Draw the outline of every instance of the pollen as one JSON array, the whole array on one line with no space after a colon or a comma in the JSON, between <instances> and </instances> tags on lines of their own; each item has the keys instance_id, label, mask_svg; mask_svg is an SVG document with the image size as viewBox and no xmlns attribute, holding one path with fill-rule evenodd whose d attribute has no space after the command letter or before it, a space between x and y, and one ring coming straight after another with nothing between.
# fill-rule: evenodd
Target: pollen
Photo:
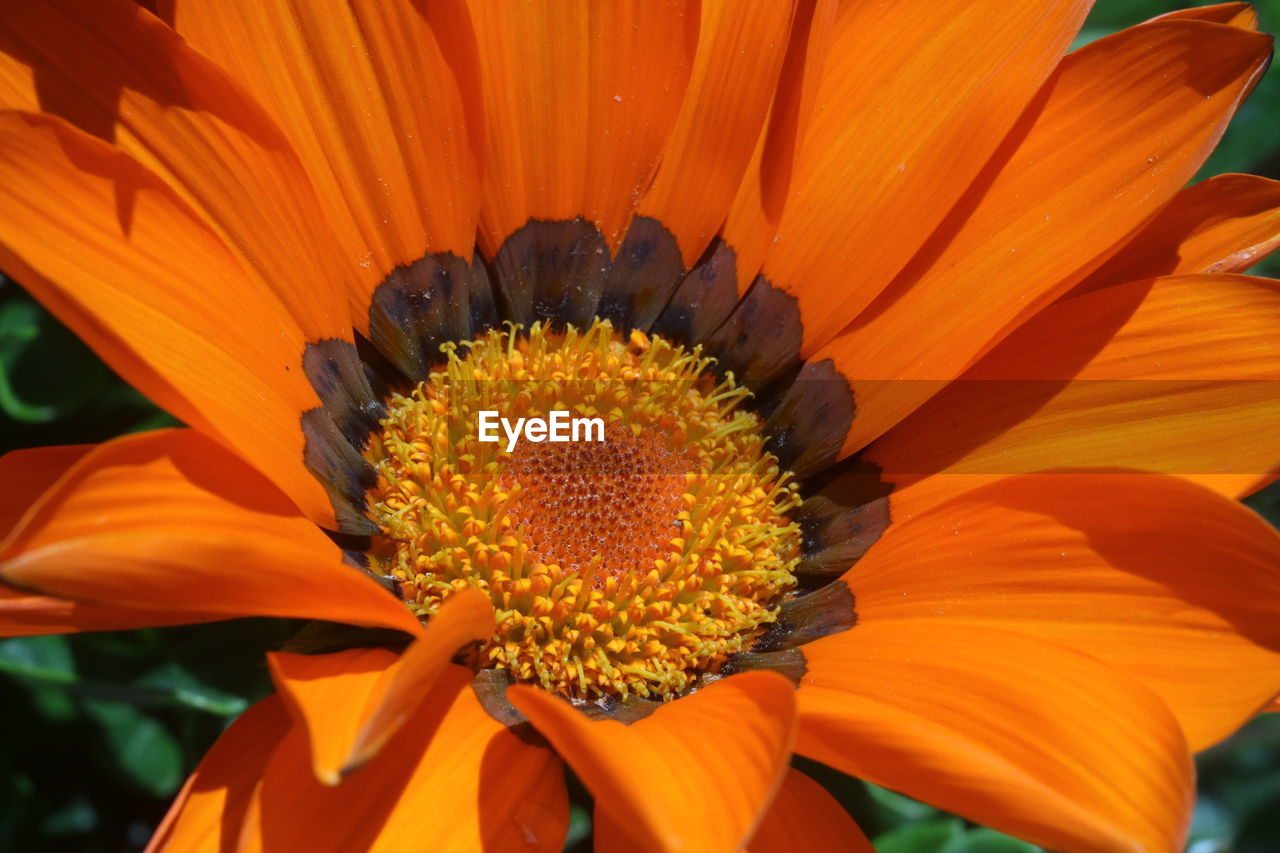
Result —
<instances>
[{"instance_id":1,"label":"pollen","mask_svg":"<svg viewBox=\"0 0 1280 853\"><path fill-rule=\"evenodd\" d=\"M793 588L801 544L800 528L787 516L800 502L795 482L765 449L759 418L742 406L749 394L729 376L717 382L709 357L637 331L622 337L604 320L587 329L507 326L472 341L444 345L445 361L417 386L391 395L381 427L365 454L379 476L369 496L370 514L381 530L370 555L377 571L394 578L407 605L426 622L457 589L477 588L488 594L496 612L495 631L467 660L476 668L506 668L514 678L575 699L676 698L719 669L731 655L749 648ZM477 427L481 410L512 419L564 411L605 421L604 441L482 442Z\"/></svg>"}]
</instances>

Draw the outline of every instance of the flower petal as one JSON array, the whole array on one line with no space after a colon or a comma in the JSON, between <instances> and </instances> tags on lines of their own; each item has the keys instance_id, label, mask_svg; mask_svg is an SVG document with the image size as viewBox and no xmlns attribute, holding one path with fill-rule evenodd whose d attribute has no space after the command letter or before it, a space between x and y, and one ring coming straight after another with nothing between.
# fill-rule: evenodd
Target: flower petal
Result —
<instances>
[{"instance_id":1,"label":"flower petal","mask_svg":"<svg viewBox=\"0 0 1280 853\"><path fill-rule=\"evenodd\" d=\"M911 257L977 175L1070 44L1091 4L1080 0L977 2L970 0L846 5L841 11L817 100L820 104L796 158L793 191L761 274L797 298L805 327L801 356L810 354L866 306ZM939 73L941 57L945 57L945 73Z\"/></svg>"},{"instance_id":2,"label":"flower petal","mask_svg":"<svg viewBox=\"0 0 1280 853\"><path fill-rule=\"evenodd\" d=\"M290 729L290 719L278 697L270 696L250 708L234 721L207 753L180 792L146 848L146 853L169 851L218 853L235 847L238 837L238 828L250 798L275 747Z\"/></svg>"},{"instance_id":3,"label":"flower petal","mask_svg":"<svg viewBox=\"0 0 1280 853\"><path fill-rule=\"evenodd\" d=\"M1194 795L1192 764L1179 728L1159 698L1089 656L1027 636L982 627L916 619L865 624L804 646L808 669L797 696L801 723L797 751L828 765L1049 848L1118 851L1171 851L1183 849Z\"/></svg>"},{"instance_id":4,"label":"flower petal","mask_svg":"<svg viewBox=\"0 0 1280 853\"><path fill-rule=\"evenodd\" d=\"M985 478L1050 469L1117 467L1189 476L1235 497L1253 490L1280 462L1273 426L1280 416L1280 344L1274 332L1280 324L1280 287L1273 281L1237 276L1197 274L1116 285L1053 304L1007 338L965 374L873 444L861 456L881 468L881 479L895 485L893 503L898 517L914 515Z\"/></svg>"},{"instance_id":5,"label":"flower petal","mask_svg":"<svg viewBox=\"0 0 1280 853\"><path fill-rule=\"evenodd\" d=\"M361 648L322 654L268 653L267 657L272 679L292 717L307 732L313 773L318 780L329 786L340 784L343 764L363 720L367 715L377 687L400 656L386 648ZM354 696L367 696L366 702L351 701Z\"/></svg>"},{"instance_id":6,"label":"flower petal","mask_svg":"<svg viewBox=\"0 0 1280 853\"><path fill-rule=\"evenodd\" d=\"M40 501L0 547L0 579L15 586L90 603L234 617L253 615L319 619L419 632L419 623L407 609L370 578L342 562L341 551L273 486L217 444L190 430L168 430L123 437L95 448Z\"/></svg>"},{"instance_id":7,"label":"flower petal","mask_svg":"<svg viewBox=\"0 0 1280 853\"><path fill-rule=\"evenodd\" d=\"M177 3L173 26L188 42L228 70L268 111L290 138L350 257L364 260L380 278L399 265L407 264L431 252L449 252L469 260L474 246L479 196L477 162L467 130L457 79L433 28L410 0L370 3L270 1L245 4ZM368 276L350 281L353 319L367 332L370 289L377 281Z\"/></svg>"},{"instance_id":8,"label":"flower petal","mask_svg":"<svg viewBox=\"0 0 1280 853\"><path fill-rule=\"evenodd\" d=\"M66 599L29 593L0 583L0 637L8 637L95 631L110 631L193 623L223 619L223 615L178 611L144 610L87 604Z\"/></svg>"},{"instance_id":9,"label":"flower petal","mask_svg":"<svg viewBox=\"0 0 1280 853\"><path fill-rule=\"evenodd\" d=\"M360 257L345 257L338 249L324 210L285 135L263 109L218 67L184 43L179 36L132 0L52 0L38 4L0 7L0 102L4 107L55 113L87 132L112 143L167 181L234 249L246 273L273 290L310 340L351 336L342 282L369 274L359 266ZM122 220L128 221L129 185L121 187Z\"/></svg>"},{"instance_id":10,"label":"flower petal","mask_svg":"<svg viewBox=\"0 0 1280 853\"><path fill-rule=\"evenodd\" d=\"M376 647L326 654L269 653L268 660L276 687L285 697L291 712L309 731L315 777L327 785L338 785L342 777L370 761L428 696L438 677L462 645L488 637L493 631L493 612L488 597L476 589L462 590L450 597L428 623L426 630L400 654ZM340 701L346 692L369 695L364 705ZM335 712L339 709L347 712L344 717Z\"/></svg>"},{"instance_id":11,"label":"flower petal","mask_svg":"<svg viewBox=\"0 0 1280 853\"><path fill-rule=\"evenodd\" d=\"M1258 19L1256 11L1249 2L1229 2L1225 3L1176 10L1157 16L1151 20L1168 20L1187 19L1202 20L1230 25L1248 29L1257 29Z\"/></svg>"},{"instance_id":12,"label":"flower petal","mask_svg":"<svg viewBox=\"0 0 1280 853\"><path fill-rule=\"evenodd\" d=\"M0 540L11 531L36 500L81 459L93 449L94 444L41 447L15 450L0 456L0 482L4 482L4 488L0 490Z\"/></svg>"},{"instance_id":13,"label":"flower petal","mask_svg":"<svg viewBox=\"0 0 1280 853\"><path fill-rule=\"evenodd\" d=\"M761 671L732 676L659 708L649 716L629 725L612 720L591 720L561 698L533 687L515 684L506 691L511 702L530 719L584 781L611 819L606 823L616 831L643 837L653 850L717 851L739 849L755 829L784 776L794 736L795 686L776 673ZM730 745L710 757L705 740L712 731L718 743ZM606 840L600 849L611 849Z\"/></svg>"},{"instance_id":14,"label":"flower petal","mask_svg":"<svg viewBox=\"0 0 1280 853\"><path fill-rule=\"evenodd\" d=\"M187 612L164 612L153 609L139 610L87 604L66 599L35 594L0 584L0 635L5 637L104 630L117 630L196 622L222 618ZM41 496L93 449L93 445L45 447L12 451L0 457L0 482L5 484L0 493L0 542L10 533Z\"/></svg>"},{"instance_id":15,"label":"flower petal","mask_svg":"<svg viewBox=\"0 0 1280 853\"><path fill-rule=\"evenodd\" d=\"M1250 175L1228 174L1214 177L1180 191L1158 215L1135 235L1120 251L1076 287L1072 294L1087 292L1111 284L1173 274L1242 272L1261 261L1280 246L1280 182Z\"/></svg>"},{"instance_id":16,"label":"flower petal","mask_svg":"<svg viewBox=\"0 0 1280 853\"><path fill-rule=\"evenodd\" d=\"M1280 536L1254 513L1197 485L1178 478L1140 474L1066 473L1012 477L975 489L913 519L895 524L846 577L855 593L860 626L898 620L932 620L935 624L997 627L1056 641L1082 650L1148 686L1172 708L1193 750L1206 748L1234 731L1280 690Z\"/></svg>"},{"instance_id":17,"label":"flower petal","mask_svg":"<svg viewBox=\"0 0 1280 853\"><path fill-rule=\"evenodd\" d=\"M286 307L270 292L244 275L229 250L170 188L130 157L50 116L0 113L0 263L131 383L178 417L229 446L269 476L316 521L333 525L333 509L320 483L304 468L301 412L321 405L301 369L306 336Z\"/></svg>"},{"instance_id":18,"label":"flower petal","mask_svg":"<svg viewBox=\"0 0 1280 853\"><path fill-rule=\"evenodd\" d=\"M761 134L722 230L723 239L736 255L736 273L739 295L744 294L760 269L776 234L786 201L792 190L795 156L804 141L817 101L817 96L836 24L838 4L835 0L813 0L799 4L792 25L789 43L766 127Z\"/></svg>"},{"instance_id":19,"label":"flower petal","mask_svg":"<svg viewBox=\"0 0 1280 853\"><path fill-rule=\"evenodd\" d=\"M1010 331L1079 281L1183 186L1207 156L1234 111L1269 61L1271 37L1222 24L1174 19L1142 25L1092 43L1067 57L987 169L932 237L929 245L859 318L814 357L834 359L836 367L851 380L860 409L845 443L845 453L861 448L926 400L936 388L929 381L953 379Z\"/></svg>"},{"instance_id":20,"label":"flower petal","mask_svg":"<svg viewBox=\"0 0 1280 853\"><path fill-rule=\"evenodd\" d=\"M475 588L455 591L430 619L423 634L415 639L391 669L369 707L369 712L362 717L356 736L342 762L336 769L348 773L364 765L383 747L421 703L453 656L465 645L489 638L494 632L494 614L489 595Z\"/></svg>"},{"instance_id":21,"label":"flower petal","mask_svg":"<svg viewBox=\"0 0 1280 853\"><path fill-rule=\"evenodd\" d=\"M874 853L874 848L844 808L818 783L800 771L790 768L777 795L748 847L750 853L785 853L797 850L848 851L852 853Z\"/></svg>"},{"instance_id":22,"label":"flower petal","mask_svg":"<svg viewBox=\"0 0 1280 853\"><path fill-rule=\"evenodd\" d=\"M613 249L619 245L639 193L652 179L662 147L674 124L682 100L697 41L697 14L682 0L660 4L642 0L622 0L616 3L477 3L470 6L479 55L486 133L479 246L491 258L508 235L532 220L569 220L579 217L595 224Z\"/></svg>"},{"instance_id":23,"label":"flower petal","mask_svg":"<svg viewBox=\"0 0 1280 853\"><path fill-rule=\"evenodd\" d=\"M568 805L561 762L548 748L532 745L486 713L470 687L471 671L450 665L440 678L430 700L420 707L398 737L394 749L387 749L336 787L323 786L313 775L305 731L297 727L280 744L272 756L248 810L241 837L242 850L395 851L420 848L428 837L434 850L535 850L560 852L567 829ZM368 694L349 692L349 703L365 704ZM344 716L348 709L334 709Z\"/></svg>"},{"instance_id":24,"label":"flower petal","mask_svg":"<svg viewBox=\"0 0 1280 853\"><path fill-rule=\"evenodd\" d=\"M641 200L637 213L657 219L675 236L686 269L693 266L723 222L750 159L753 146L762 129L785 57L794 9L791 3L743 3L738 0L703 0L699 43L685 99L653 182Z\"/></svg>"}]
</instances>

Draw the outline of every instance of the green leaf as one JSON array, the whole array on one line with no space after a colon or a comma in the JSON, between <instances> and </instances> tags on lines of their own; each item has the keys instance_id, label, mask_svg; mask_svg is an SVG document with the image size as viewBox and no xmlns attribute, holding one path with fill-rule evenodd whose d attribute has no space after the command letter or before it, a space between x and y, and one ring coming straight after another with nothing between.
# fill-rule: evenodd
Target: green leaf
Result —
<instances>
[{"instance_id":1,"label":"green leaf","mask_svg":"<svg viewBox=\"0 0 1280 853\"><path fill-rule=\"evenodd\" d=\"M901 826L880 835L873 840L877 853L945 853L950 853L949 845L964 837L963 823L956 818L938 821L921 822Z\"/></svg>"},{"instance_id":2,"label":"green leaf","mask_svg":"<svg viewBox=\"0 0 1280 853\"><path fill-rule=\"evenodd\" d=\"M1035 853L1042 848L1008 836L988 828L978 827L969 829L963 835L948 842L942 849L942 853Z\"/></svg>"},{"instance_id":3,"label":"green leaf","mask_svg":"<svg viewBox=\"0 0 1280 853\"><path fill-rule=\"evenodd\" d=\"M907 824L882 834L875 839L874 845L878 853L1036 853L1040 848L988 828L980 827L968 827L958 818L918 822Z\"/></svg>"},{"instance_id":4,"label":"green leaf","mask_svg":"<svg viewBox=\"0 0 1280 853\"><path fill-rule=\"evenodd\" d=\"M54 836L75 835L85 835L94 831L98 823L98 816L93 804L83 797L76 797L48 816L42 822L43 833Z\"/></svg>"},{"instance_id":5,"label":"green leaf","mask_svg":"<svg viewBox=\"0 0 1280 853\"><path fill-rule=\"evenodd\" d=\"M577 844L585 842L590 836L592 831L592 819L590 813L580 805L575 804L570 807L569 823L564 846L567 849Z\"/></svg>"},{"instance_id":6,"label":"green leaf","mask_svg":"<svg viewBox=\"0 0 1280 853\"><path fill-rule=\"evenodd\" d=\"M60 635L45 636L21 637L0 641L0 671L25 678L62 683L76 682L74 663L66 638Z\"/></svg>"},{"instance_id":7,"label":"green leaf","mask_svg":"<svg viewBox=\"0 0 1280 853\"><path fill-rule=\"evenodd\" d=\"M173 793L182 781L182 764L181 749L177 741L160 722L125 703L100 700L85 701L85 709L103 729L108 747L117 764L134 783L156 796L167 796Z\"/></svg>"},{"instance_id":8,"label":"green leaf","mask_svg":"<svg viewBox=\"0 0 1280 853\"><path fill-rule=\"evenodd\" d=\"M157 698L166 700L170 703L222 716L237 715L246 709L249 703L245 698L215 689L202 682L176 662L171 662L149 672L134 682L135 686L154 692Z\"/></svg>"},{"instance_id":9,"label":"green leaf","mask_svg":"<svg viewBox=\"0 0 1280 853\"><path fill-rule=\"evenodd\" d=\"M890 790L868 783L866 789L876 809L876 816L882 826L894 826L904 823L914 822L941 817L940 812L932 807Z\"/></svg>"},{"instance_id":10,"label":"green leaf","mask_svg":"<svg viewBox=\"0 0 1280 853\"><path fill-rule=\"evenodd\" d=\"M67 686L56 682L34 681L28 684L29 696L33 705L46 724L71 722L77 717L78 709Z\"/></svg>"},{"instance_id":11,"label":"green leaf","mask_svg":"<svg viewBox=\"0 0 1280 853\"><path fill-rule=\"evenodd\" d=\"M24 422L43 423L53 420L59 413L55 406L32 405L19 398L9 379L19 357L29 344L39 336L41 311L33 303L22 301L11 301L0 304L0 410L13 419Z\"/></svg>"}]
</instances>

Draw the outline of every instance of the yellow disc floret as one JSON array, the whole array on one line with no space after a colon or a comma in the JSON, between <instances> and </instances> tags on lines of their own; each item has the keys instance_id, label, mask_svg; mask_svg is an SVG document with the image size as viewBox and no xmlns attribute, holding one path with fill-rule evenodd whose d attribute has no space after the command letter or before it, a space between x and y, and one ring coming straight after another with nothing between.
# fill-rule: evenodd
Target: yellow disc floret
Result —
<instances>
[{"instance_id":1,"label":"yellow disc floret","mask_svg":"<svg viewBox=\"0 0 1280 853\"><path fill-rule=\"evenodd\" d=\"M496 631L475 655L475 666L505 668L516 678L579 699L679 696L758 636L792 586L800 551L800 529L785 514L799 503L795 485L765 448L758 418L739 406L748 394L730 378L717 384L709 370L711 359L634 331L625 341L603 320L587 329L553 333L542 324L490 332L477 340L444 347L447 360L416 388L388 399L388 413L366 454L379 475L370 497L371 514L382 530L372 554L376 569L397 579L407 605L427 620L453 591L471 587L487 592L496 611ZM495 441L480 441L481 412L494 412L510 424L559 412L603 423L603 436L584 426L576 441L535 441L533 430L511 443L503 428Z\"/></svg>"}]
</instances>

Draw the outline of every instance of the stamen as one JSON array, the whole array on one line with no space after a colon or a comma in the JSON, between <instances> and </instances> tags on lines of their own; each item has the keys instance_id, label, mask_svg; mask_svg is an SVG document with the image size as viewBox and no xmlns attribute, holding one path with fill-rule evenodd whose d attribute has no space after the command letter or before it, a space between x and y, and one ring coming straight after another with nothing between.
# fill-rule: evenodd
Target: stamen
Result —
<instances>
[{"instance_id":1,"label":"stamen","mask_svg":"<svg viewBox=\"0 0 1280 853\"><path fill-rule=\"evenodd\" d=\"M494 331L475 341L442 347L448 361L408 393L391 395L386 416L366 455L380 476L368 502L382 532L371 555L378 569L398 579L408 606L427 620L453 591L471 586L488 592L498 615L494 636L475 653L474 666L507 668L514 677L575 698L674 698L743 650L776 618L776 608L792 587L801 544L800 529L786 515L799 504L795 484L765 450L758 417L739 407L748 394L729 377L716 385L706 357L636 331L621 341L606 320L555 335L540 324ZM480 442L476 427L482 410L495 410L510 419L567 411L575 417L600 417L606 422L604 442L531 443Z\"/></svg>"}]
</instances>

